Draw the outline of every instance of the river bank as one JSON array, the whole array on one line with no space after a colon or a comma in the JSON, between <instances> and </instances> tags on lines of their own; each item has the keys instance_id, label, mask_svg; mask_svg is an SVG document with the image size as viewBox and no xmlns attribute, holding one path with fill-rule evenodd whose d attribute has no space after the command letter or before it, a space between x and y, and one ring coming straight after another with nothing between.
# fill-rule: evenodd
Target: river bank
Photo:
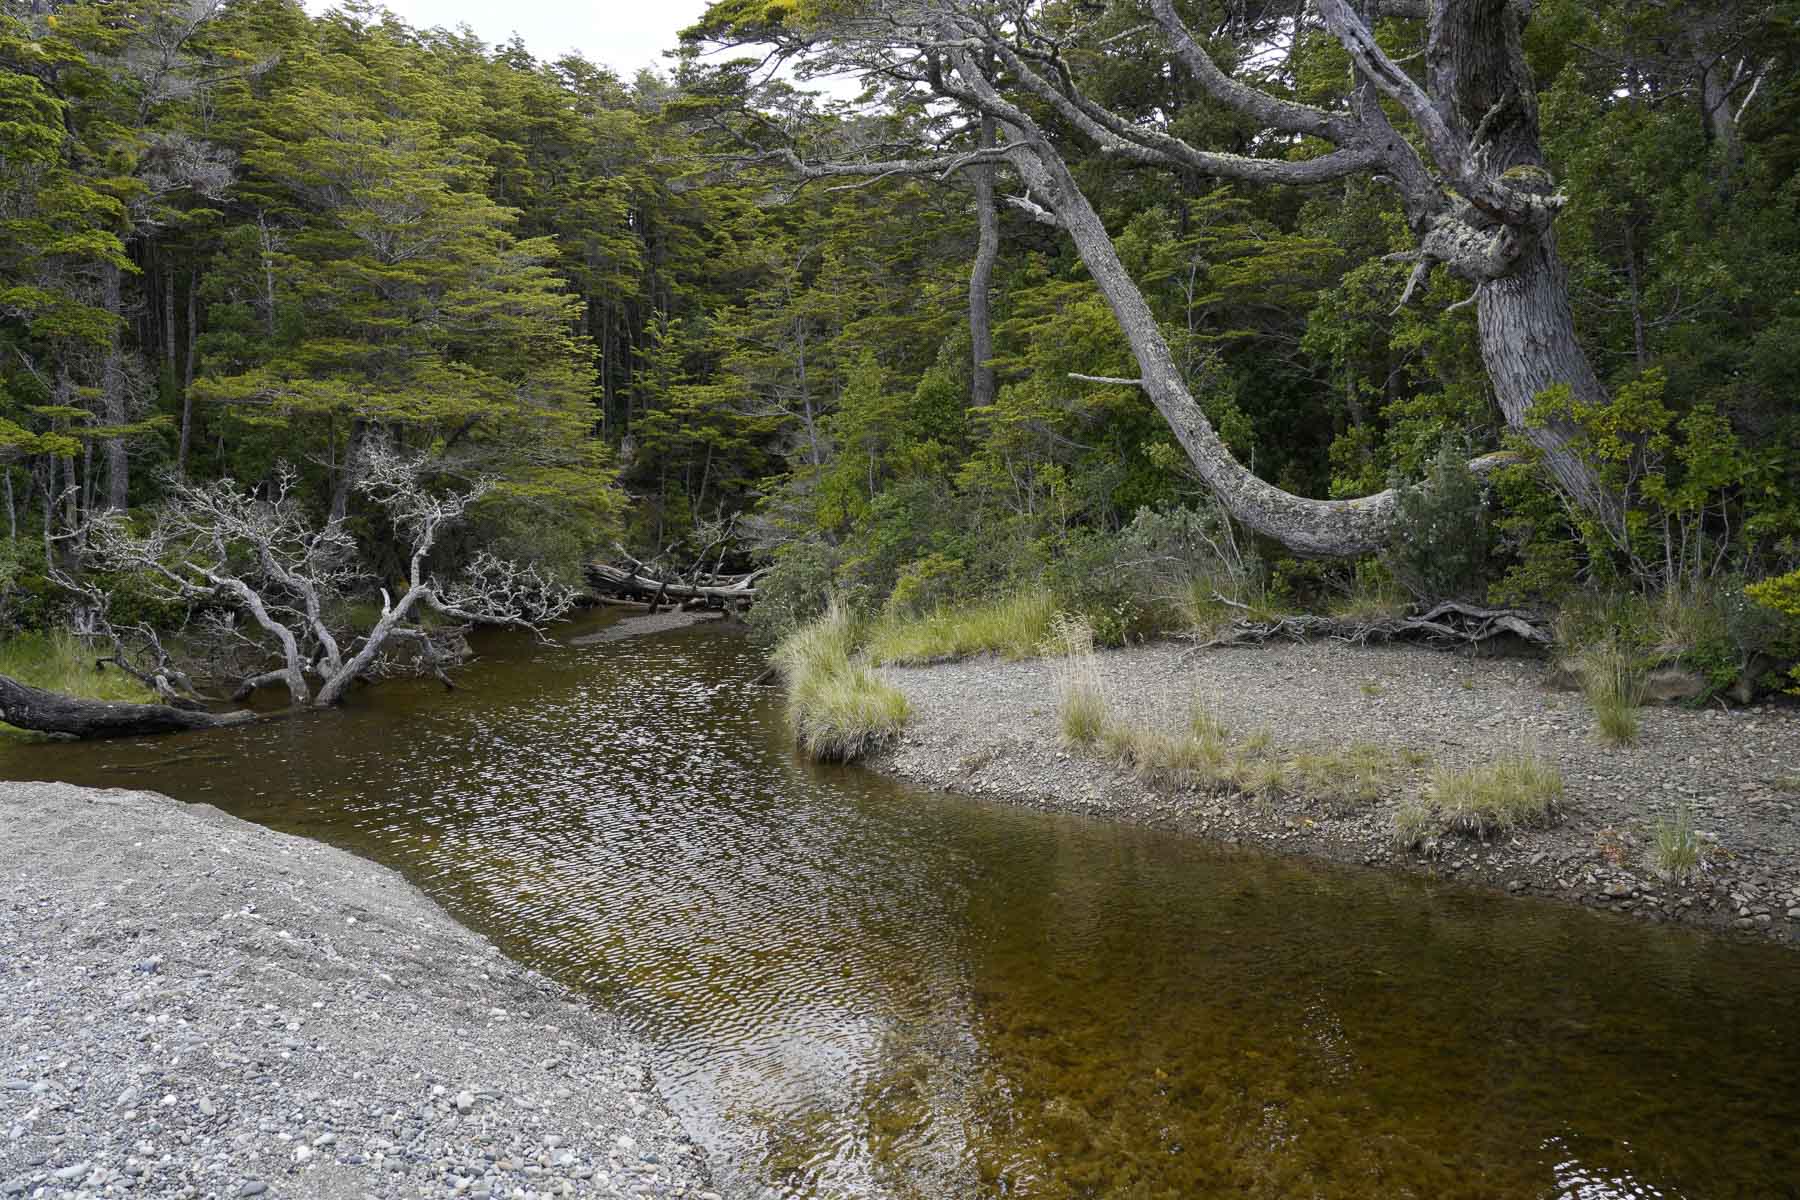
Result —
<instances>
[{"instance_id":1,"label":"river bank","mask_svg":"<svg viewBox=\"0 0 1800 1200\"><path fill-rule=\"evenodd\" d=\"M484 939L458 925L393 871L342 851L154 794L29 783L0 783L0 948L0 1196L353 1197L709 1196L706 1164L652 1088L643 1051L581 997L510 961Z\"/></svg>"},{"instance_id":2,"label":"river bank","mask_svg":"<svg viewBox=\"0 0 1800 1200\"><path fill-rule=\"evenodd\" d=\"M1120 718L1173 729L1197 696L1235 731L1269 729L1280 746L1296 751L1372 743L1396 754L1376 800L1348 806L1322 804L1306 794L1253 801L1145 784L1117 767L1062 747L1058 734L1054 665L1046 660L1001 661L991 657L881 672L908 697L913 714L902 736L872 761L874 768L926 785L1047 810L1071 811L1332 860L1412 871L1518 894L1535 894L1655 921L1682 921L1800 945L1800 710L1776 702L1736 709L1647 708L1637 745L1611 748L1598 743L1584 698L1555 688L1548 665L1535 659L1470 657L1407 646L1352 647L1334 641L1203 651L1166 643L1101 653L1099 663L1109 700ZM1425 789L1435 766L1471 767L1519 745L1522 739L1560 767L1567 788L1556 823L1491 843L1450 836L1421 852L1397 847L1393 834L1395 810ZM1655 828L1686 804L1703 846L1699 869L1685 882L1665 881L1654 868Z\"/></svg>"}]
</instances>

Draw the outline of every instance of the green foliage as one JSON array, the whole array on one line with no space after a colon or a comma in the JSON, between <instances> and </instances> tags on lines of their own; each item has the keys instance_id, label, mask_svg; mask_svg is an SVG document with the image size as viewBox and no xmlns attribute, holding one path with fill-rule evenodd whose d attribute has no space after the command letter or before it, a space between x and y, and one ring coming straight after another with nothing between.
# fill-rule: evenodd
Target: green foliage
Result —
<instances>
[{"instance_id":1,"label":"green foliage","mask_svg":"<svg viewBox=\"0 0 1800 1200\"><path fill-rule=\"evenodd\" d=\"M1484 489L1468 465L1466 450L1447 439L1432 460L1425 476L1417 485L1400 487L1397 506L1395 538L1382 560L1395 580L1421 601L1448 599L1478 599L1485 593L1491 572L1493 533L1487 513Z\"/></svg>"},{"instance_id":2,"label":"green foliage","mask_svg":"<svg viewBox=\"0 0 1800 1200\"><path fill-rule=\"evenodd\" d=\"M1745 592L1757 605L1782 617L1785 627L1776 636L1777 644L1787 651L1787 657L1800 659L1800 569L1750 585ZM1800 695L1800 661L1789 669L1789 677L1793 682L1788 690Z\"/></svg>"}]
</instances>

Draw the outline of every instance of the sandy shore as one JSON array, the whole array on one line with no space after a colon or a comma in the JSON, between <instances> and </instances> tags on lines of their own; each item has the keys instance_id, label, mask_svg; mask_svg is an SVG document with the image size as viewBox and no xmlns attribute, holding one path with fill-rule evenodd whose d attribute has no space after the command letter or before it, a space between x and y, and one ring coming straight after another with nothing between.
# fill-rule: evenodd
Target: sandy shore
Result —
<instances>
[{"instance_id":1,"label":"sandy shore","mask_svg":"<svg viewBox=\"0 0 1800 1200\"><path fill-rule=\"evenodd\" d=\"M1002 662L991 658L883 672L912 702L914 716L902 738L871 765L920 783L1042 808L1075 811L1343 861L1423 872L1517 893L1535 893L1655 920L1682 920L1800 944L1800 708L1782 702L1737 709L1647 708L1638 744L1616 749L1599 744L1583 697L1552 688L1547 665L1530 659L1479 658L1402 646L1360 648L1322 642L1196 652L1180 644L1162 644L1105 653L1099 659L1110 701L1130 721L1176 727L1196 694L1238 733L1267 728L1284 749L1330 749L1371 742L1396 754L1378 800L1345 807L1303 795L1256 803L1190 789L1154 787L1059 744L1053 671L1045 661ZM1491 843L1449 836L1424 853L1397 848L1392 832L1395 809L1427 787L1434 765L1469 767L1523 741L1560 766L1568 789L1556 824ZM1705 846L1703 863L1692 879L1677 884L1658 877L1653 860L1655 826L1686 804Z\"/></svg>"},{"instance_id":2,"label":"sandy shore","mask_svg":"<svg viewBox=\"0 0 1800 1200\"><path fill-rule=\"evenodd\" d=\"M642 1051L583 999L509 961L483 939L456 924L392 871L335 849L147 793L7 783L0 794L0 1196L313 1197L711 1197L704 1160L653 1091Z\"/></svg>"}]
</instances>

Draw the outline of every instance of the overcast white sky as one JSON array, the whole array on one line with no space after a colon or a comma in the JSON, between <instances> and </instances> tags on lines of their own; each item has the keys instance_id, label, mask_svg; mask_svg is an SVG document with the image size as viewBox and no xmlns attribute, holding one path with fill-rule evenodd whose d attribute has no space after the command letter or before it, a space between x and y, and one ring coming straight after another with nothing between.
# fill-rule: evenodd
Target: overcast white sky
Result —
<instances>
[{"instance_id":1,"label":"overcast white sky","mask_svg":"<svg viewBox=\"0 0 1800 1200\"><path fill-rule=\"evenodd\" d=\"M479 37L492 44L506 43L516 31L535 58L548 61L570 50L611 67L628 82L642 66L668 69L659 52L676 46L678 30L695 22L706 7L706 0L385 0L386 7L417 28L468 26ZM308 0L308 9L317 13L333 6L329 0Z\"/></svg>"}]
</instances>

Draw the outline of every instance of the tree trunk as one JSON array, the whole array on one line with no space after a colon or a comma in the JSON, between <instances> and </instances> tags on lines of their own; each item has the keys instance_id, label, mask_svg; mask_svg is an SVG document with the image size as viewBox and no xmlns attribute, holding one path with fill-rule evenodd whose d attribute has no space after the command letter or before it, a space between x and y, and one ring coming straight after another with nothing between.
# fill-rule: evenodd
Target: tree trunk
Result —
<instances>
[{"instance_id":1,"label":"tree trunk","mask_svg":"<svg viewBox=\"0 0 1800 1200\"><path fill-rule=\"evenodd\" d=\"M254 714L246 712L211 713L187 710L171 706L87 700L37 689L0 674L0 718L21 729L85 738L147 735L241 724L254 719Z\"/></svg>"},{"instance_id":2,"label":"tree trunk","mask_svg":"<svg viewBox=\"0 0 1800 1200\"><path fill-rule=\"evenodd\" d=\"M1104 225L1058 154L1041 140L1028 141L1021 131L1009 131L1009 139L1018 149L1008 156L1030 191L1048 198L1128 339L1142 374L1139 385L1174 433L1198 473L1236 520L1301 554L1325 557L1347 557L1373 552L1388 544L1396 501L1393 491L1355 500L1329 501L1295 496L1258 478L1232 455L1189 392L1155 316L1123 264Z\"/></svg>"},{"instance_id":3,"label":"tree trunk","mask_svg":"<svg viewBox=\"0 0 1800 1200\"><path fill-rule=\"evenodd\" d=\"M101 386L104 422L119 427L129 422L129 413L124 353L119 333L114 331L105 354ZM123 438L114 437L103 440L108 477L107 508L121 511L129 506L129 464ZM102 303L105 310L114 317L122 317L122 271L117 265L108 264L102 267Z\"/></svg>"},{"instance_id":4,"label":"tree trunk","mask_svg":"<svg viewBox=\"0 0 1800 1200\"><path fill-rule=\"evenodd\" d=\"M978 241L969 280L969 317L972 345L971 405L977 407L989 407L995 402L995 372L990 364L994 356L991 322L991 281L999 250L1000 230L996 198L996 169L992 164L974 167ZM981 118L979 146L985 150L995 146L996 125L993 117L985 115Z\"/></svg>"},{"instance_id":5,"label":"tree trunk","mask_svg":"<svg viewBox=\"0 0 1800 1200\"><path fill-rule=\"evenodd\" d=\"M366 431L366 423L360 418L352 418L343 458L336 463L331 500L329 518L333 524L342 522L346 517L350 493L356 482L356 470Z\"/></svg>"},{"instance_id":6,"label":"tree trunk","mask_svg":"<svg viewBox=\"0 0 1800 1200\"><path fill-rule=\"evenodd\" d=\"M1530 415L1537 397L1549 388L1566 384L1578 404L1603 407L1609 399L1576 336L1565 271L1555 250L1554 235L1547 231L1509 274L1481 285L1478 302L1478 326L1481 351L1499 406L1510 428L1523 432L1542 453L1545 466L1562 490L1612 531L1622 528L1618 498L1598 480L1590 465L1571 448L1582 435L1578 426L1564 418L1541 419Z\"/></svg>"}]
</instances>

